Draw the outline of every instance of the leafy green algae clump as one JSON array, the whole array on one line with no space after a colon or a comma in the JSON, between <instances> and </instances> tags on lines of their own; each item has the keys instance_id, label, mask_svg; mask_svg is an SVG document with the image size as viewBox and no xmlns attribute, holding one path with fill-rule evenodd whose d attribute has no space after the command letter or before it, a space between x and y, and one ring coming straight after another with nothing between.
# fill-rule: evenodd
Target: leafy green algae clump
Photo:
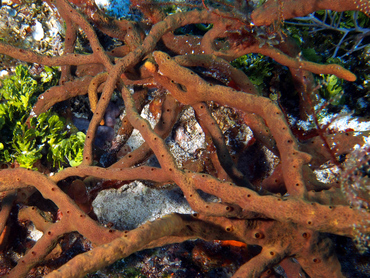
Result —
<instances>
[{"instance_id":1,"label":"leafy green algae clump","mask_svg":"<svg viewBox=\"0 0 370 278\"><path fill-rule=\"evenodd\" d=\"M67 163L73 167L81 163L83 147L85 139L85 135L80 132L70 132L65 124L65 120L53 112L49 111L31 119L29 128L25 123L32 110L32 107L38 96L47 89L57 84L58 80L58 74L56 70L46 66L39 81L32 77L27 67L20 65L15 68L15 75L7 78L1 81L0 96L0 162L7 163L12 163L16 161L21 167L30 168L34 168L34 164L39 160L45 158L55 166L61 167Z\"/></svg>"}]
</instances>

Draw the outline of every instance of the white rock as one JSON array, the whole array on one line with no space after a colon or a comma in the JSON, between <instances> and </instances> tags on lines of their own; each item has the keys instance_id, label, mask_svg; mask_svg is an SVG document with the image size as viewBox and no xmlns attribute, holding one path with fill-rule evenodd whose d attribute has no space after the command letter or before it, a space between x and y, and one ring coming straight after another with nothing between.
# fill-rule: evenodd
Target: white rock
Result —
<instances>
[{"instance_id":1,"label":"white rock","mask_svg":"<svg viewBox=\"0 0 370 278\"><path fill-rule=\"evenodd\" d=\"M6 70L1 70L0 73L0 78L2 78L9 75L8 71Z\"/></svg>"},{"instance_id":2,"label":"white rock","mask_svg":"<svg viewBox=\"0 0 370 278\"><path fill-rule=\"evenodd\" d=\"M110 6L110 1L108 0L95 0L96 5L99 7L103 7L108 8L106 7Z\"/></svg>"},{"instance_id":3,"label":"white rock","mask_svg":"<svg viewBox=\"0 0 370 278\"><path fill-rule=\"evenodd\" d=\"M188 214L193 212L190 207L179 188L167 189L155 189L149 188L138 181L136 181L124 186L117 190L113 189L105 190L101 191L93 202L93 209L98 218L100 223L106 224L109 222L114 223L114 227L120 229L133 229L146 222L147 221L152 221L165 215L176 212L183 214Z\"/></svg>"},{"instance_id":4,"label":"white rock","mask_svg":"<svg viewBox=\"0 0 370 278\"><path fill-rule=\"evenodd\" d=\"M34 26L32 28L32 32L33 30L32 35L33 39L37 41L41 41L44 37L44 31L42 25L39 21L36 21Z\"/></svg>"}]
</instances>

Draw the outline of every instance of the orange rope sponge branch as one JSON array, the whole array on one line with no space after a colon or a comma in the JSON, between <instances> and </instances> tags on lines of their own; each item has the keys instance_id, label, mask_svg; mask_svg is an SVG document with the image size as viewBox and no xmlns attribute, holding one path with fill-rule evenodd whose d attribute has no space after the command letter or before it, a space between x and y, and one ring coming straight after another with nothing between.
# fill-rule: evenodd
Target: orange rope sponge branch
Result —
<instances>
[{"instance_id":1,"label":"orange rope sponge branch","mask_svg":"<svg viewBox=\"0 0 370 278\"><path fill-rule=\"evenodd\" d=\"M280 18L289 19L295 17L300 17L321 10L331 10L339 12L352 10L355 11L361 11L370 17L370 1L366 0L278 0L280 1L270 0L255 10L254 10L251 16L253 23L258 26L265 25L269 25Z\"/></svg>"}]
</instances>

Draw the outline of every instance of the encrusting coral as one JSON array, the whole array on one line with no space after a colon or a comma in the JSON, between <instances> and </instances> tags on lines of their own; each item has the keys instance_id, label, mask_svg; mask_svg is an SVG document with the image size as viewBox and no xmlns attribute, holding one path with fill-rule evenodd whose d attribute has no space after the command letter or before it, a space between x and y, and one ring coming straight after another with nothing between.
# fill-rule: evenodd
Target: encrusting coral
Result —
<instances>
[{"instance_id":1,"label":"encrusting coral","mask_svg":"<svg viewBox=\"0 0 370 278\"><path fill-rule=\"evenodd\" d=\"M60 85L52 87L40 95L27 122L49 109L55 104L80 95L88 95L93 115L87 130L81 165L63 169L52 175L22 168L0 170L0 190L3 194L0 221L4 240L11 208L17 204L23 204L18 221L31 221L44 234L7 273L7 277L26 277L30 271L47 260L61 240L71 233L78 233L92 244L91 249L72 258L45 277L82 277L141 250L194 239L237 241L243 246L260 246L260 252L242 264L232 277L273 277L272 267L280 264L287 272L296 277L304 272L311 277L344 277L330 234L347 237L366 245L370 242L370 220L368 195L350 196L362 198L361 202L348 203L337 181L326 185L318 181L313 173L314 168L340 156L350 156L356 144L362 145L369 132L326 134L318 127L320 135L301 142L295 135L288 122L286 113L278 102L259 94L257 89L243 72L231 66L229 62L245 54L256 53L266 55L288 68L293 75L303 104L316 93L312 74L331 74L351 82L357 79L352 72L337 64L320 64L304 60L292 41L283 34L275 33L272 27L255 27L246 20L253 6L244 7L243 1L235 1L235 9L231 9L228 1L207 1L178 4L184 10L167 14L170 3L138 0L132 1L132 6L141 12L143 21L139 23L125 19L118 20L107 17L92 3L82 4L75 0L75 6L64 0L45 1L57 10L66 27L63 55L50 57L0 41L0 53L30 63L62 67ZM127 181L138 180L150 182L154 187L172 183L180 188L195 214L191 215L171 214L128 231L119 231L99 224L91 212L91 197L86 188L95 179ZM277 156L278 162L271 175L260 182L252 181L237 165L237 155L233 154L210 107L213 103L231 108L251 129L254 135L251 144L259 144ZM166 142L182 111L190 106L194 109L196 119L206 135L207 150L215 150L208 158L212 167L203 167L202 155L193 159L199 162L195 167L180 167ZM281 12L284 19L312 12L316 9L359 10L368 13L367 1L295 1L271 0L252 12L251 17L254 25L267 25L276 19L275 14ZM118 89L124 102L125 111L118 134L109 152L113 160L107 168L96 166L95 136L113 96ZM129 152L117 161L114 156L130 137L135 128L146 141L137 149ZM26 205L37 190L45 202L50 199L55 216L46 218L45 206L35 207ZM78 54L75 50L78 27L82 29L90 44L92 54ZM123 43L107 51L99 39L99 31L119 40ZM140 112L149 101L157 120L153 128ZM206 24L210 26L197 35L190 31L184 34L177 33L180 27ZM219 202L207 202L202 196L203 192L218 197ZM153 153L160 165L155 167L145 163ZM160 97L150 97L151 88L156 88ZM361 168L366 182L369 173ZM293 268L292 256L300 266ZM63 184L67 184L68 190L62 191ZM213 79L206 76L207 71L211 72ZM347 180L344 185L351 186Z\"/></svg>"}]
</instances>

